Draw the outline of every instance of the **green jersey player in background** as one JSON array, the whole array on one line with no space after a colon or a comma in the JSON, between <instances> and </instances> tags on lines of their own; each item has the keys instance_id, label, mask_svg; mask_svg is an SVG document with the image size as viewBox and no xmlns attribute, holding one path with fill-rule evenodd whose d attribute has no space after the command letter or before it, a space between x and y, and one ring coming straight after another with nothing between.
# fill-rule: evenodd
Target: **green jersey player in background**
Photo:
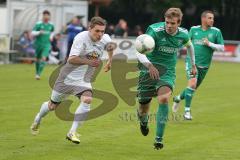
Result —
<instances>
[{"instance_id":1,"label":"green jersey player in background","mask_svg":"<svg viewBox=\"0 0 240 160\"><path fill-rule=\"evenodd\" d=\"M224 51L224 42L222 34L219 28L213 27L214 19L214 15L212 11L204 11L201 16L201 25L191 27L189 34L194 46L197 71L197 75L195 76L191 75L191 68L190 59L188 56L186 59L186 67L188 82L188 86L184 89L180 95L173 97L174 103L172 108L173 112L177 112L177 111L179 107L179 102L184 99L185 99L185 111L184 118L187 120L191 120L192 118L190 110L191 103L195 90L199 87L207 73L211 63L214 50L215 51Z\"/></svg>"},{"instance_id":2,"label":"green jersey player in background","mask_svg":"<svg viewBox=\"0 0 240 160\"><path fill-rule=\"evenodd\" d=\"M36 75L35 77L38 81L40 78L40 76L46 64L46 60L49 54L51 49L51 45L50 38L51 38L53 34L54 28L53 24L49 23L50 17L50 12L46 10L43 12L43 16L42 21L37 22L34 27L32 33L35 37L34 45L35 49L36 61L35 66L36 64Z\"/></svg>"},{"instance_id":3,"label":"green jersey player in background","mask_svg":"<svg viewBox=\"0 0 240 160\"><path fill-rule=\"evenodd\" d=\"M148 115L150 104L152 97L157 96L158 102L158 110L156 114L156 135L154 145L154 149L159 149L163 148L163 143L162 143L165 125L167 121L168 117L168 104L172 91L174 87L176 75L175 70L177 58L177 54L180 48L186 46L190 55L191 63L192 74L195 75L196 73L196 69L194 59L194 51L193 46L189 38L187 30L179 27L181 23L182 19L182 11L178 8L169 8L165 14L165 22L161 22L150 25L145 33L152 36L155 42L155 49L150 53L145 56L144 54L137 53L138 60L140 61L139 66L140 72L138 86L138 102L139 100L138 116L140 123L140 127L141 133L145 136L149 133L148 121L149 117Z\"/></svg>"}]
</instances>

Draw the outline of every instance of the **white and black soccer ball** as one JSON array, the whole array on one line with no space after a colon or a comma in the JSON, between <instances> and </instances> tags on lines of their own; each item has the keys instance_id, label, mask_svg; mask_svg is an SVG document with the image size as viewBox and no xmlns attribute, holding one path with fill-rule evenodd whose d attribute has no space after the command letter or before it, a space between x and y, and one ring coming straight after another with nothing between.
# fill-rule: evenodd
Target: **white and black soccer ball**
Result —
<instances>
[{"instance_id":1,"label":"white and black soccer ball","mask_svg":"<svg viewBox=\"0 0 240 160\"><path fill-rule=\"evenodd\" d=\"M140 53L145 54L149 53L153 51L155 47L155 42L153 38L149 35L145 34L143 34L141 35L136 38L135 45L136 50Z\"/></svg>"}]
</instances>

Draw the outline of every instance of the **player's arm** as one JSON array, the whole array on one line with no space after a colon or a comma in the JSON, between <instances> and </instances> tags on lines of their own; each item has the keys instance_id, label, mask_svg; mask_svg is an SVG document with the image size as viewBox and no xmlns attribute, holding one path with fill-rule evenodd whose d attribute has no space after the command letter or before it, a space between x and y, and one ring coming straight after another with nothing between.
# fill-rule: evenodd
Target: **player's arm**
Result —
<instances>
[{"instance_id":1,"label":"player's arm","mask_svg":"<svg viewBox=\"0 0 240 160\"><path fill-rule=\"evenodd\" d=\"M186 45L185 45L187 49L187 53L189 54L192 66L192 73L195 77L197 70L196 71L195 61L195 54L193 45L191 41L189 40Z\"/></svg>"},{"instance_id":2,"label":"player's arm","mask_svg":"<svg viewBox=\"0 0 240 160\"><path fill-rule=\"evenodd\" d=\"M203 43L211 48L216 51L224 51L224 45L222 44L216 44L211 42L206 38L204 38L203 41Z\"/></svg>"},{"instance_id":3,"label":"player's arm","mask_svg":"<svg viewBox=\"0 0 240 160\"><path fill-rule=\"evenodd\" d=\"M45 32L42 30L41 31L38 24L36 24L33 29L31 33L33 36L37 36L43 33Z\"/></svg>"},{"instance_id":4,"label":"player's arm","mask_svg":"<svg viewBox=\"0 0 240 160\"><path fill-rule=\"evenodd\" d=\"M153 79L159 79L159 72L154 66L148 59L146 56L147 55L142 54L138 52L136 54L138 61L144 65L144 66L148 68L150 77ZM154 40L155 42L156 40L156 34L151 26L149 26L145 34L147 34L151 36Z\"/></svg>"},{"instance_id":5,"label":"player's arm","mask_svg":"<svg viewBox=\"0 0 240 160\"><path fill-rule=\"evenodd\" d=\"M150 77L153 79L159 79L159 72L154 66L148 59L145 55L138 52L136 52L136 54L138 61L144 65L144 66L148 68Z\"/></svg>"},{"instance_id":6,"label":"player's arm","mask_svg":"<svg viewBox=\"0 0 240 160\"><path fill-rule=\"evenodd\" d=\"M108 60L105 66L104 67L104 71L107 72L111 69L112 60L113 56L113 52L116 48L117 45L115 43L111 42L107 44L105 48L108 54Z\"/></svg>"},{"instance_id":7,"label":"player's arm","mask_svg":"<svg viewBox=\"0 0 240 160\"><path fill-rule=\"evenodd\" d=\"M219 30L216 35L216 38L214 43L209 41L208 40L207 38L203 39L203 43L211 48L216 51L224 51L224 42L222 34L220 30Z\"/></svg>"},{"instance_id":8,"label":"player's arm","mask_svg":"<svg viewBox=\"0 0 240 160\"><path fill-rule=\"evenodd\" d=\"M89 65L93 67L98 67L100 64L100 60L90 60L84 57L81 57L76 55L72 55L68 58L67 62L68 60L68 63L75 65Z\"/></svg>"},{"instance_id":9,"label":"player's arm","mask_svg":"<svg viewBox=\"0 0 240 160\"><path fill-rule=\"evenodd\" d=\"M85 50L84 44L83 46L83 39L80 37L75 37L73 44L71 48L70 55L67 61L69 63L75 65L89 65L93 67L98 67L100 64L100 60L90 60L88 59L83 55L80 54Z\"/></svg>"}]
</instances>

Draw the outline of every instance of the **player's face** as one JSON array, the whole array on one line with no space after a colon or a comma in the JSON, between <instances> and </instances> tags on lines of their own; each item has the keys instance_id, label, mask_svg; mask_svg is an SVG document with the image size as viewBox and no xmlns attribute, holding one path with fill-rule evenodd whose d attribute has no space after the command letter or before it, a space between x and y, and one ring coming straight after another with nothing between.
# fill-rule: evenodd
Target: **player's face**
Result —
<instances>
[{"instance_id":1,"label":"player's face","mask_svg":"<svg viewBox=\"0 0 240 160\"><path fill-rule=\"evenodd\" d=\"M180 24L178 21L178 18L176 17L170 18L166 17L165 19L166 27L167 28L165 28L167 33L170 34L172 34L176 32L178 27Z\"/></svg>"},{"instance_id":2,"label":"player's face","mask_svg":"<svg viewBox=\"0 0 240 160\"><path fill-rule=\"evenodd\" d=\"M212 27L214 23L214 15L210 13L207 13L205 17L204 18L205 22L207 27Z\"/></svg>"},{"instance_id":3,"label":"player's face","mask_svg":"<svg viewBox=\"0 0 240 160\"><path fill-rule=\"evenodd\" d=\"M43 14L43 20L44 22L48 22L50 19L50 15L48 14Z\"/></svg>"},{"instance_id":4,"label":"player's face","mask_svg":"<svg viewBox=\"0 0 240 160\"><path fill-rule=\"evenodd\" d=\"M100 25L96 25L92 28L89 28L90 36L93 41L100 41L105 31L106 26Z\"/></svg>"}]
</instances>

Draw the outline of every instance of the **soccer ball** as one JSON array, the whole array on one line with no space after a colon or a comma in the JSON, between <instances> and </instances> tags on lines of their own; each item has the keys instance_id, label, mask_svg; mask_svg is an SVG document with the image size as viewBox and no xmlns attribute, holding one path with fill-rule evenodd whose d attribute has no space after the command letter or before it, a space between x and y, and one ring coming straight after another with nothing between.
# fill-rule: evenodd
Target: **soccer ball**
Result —
<instances>
[{"instance_id":1,"label":"soccer ball","mask_svg":"<svg viewBox=\"0 0 240 160\"><path fill-rule=\"evenodd\" d=\"M153 38L150 36L146 34L143 34L141 35L136 38L135 45L136 50L140 53L145 54L149 53L153 51L155 46L155 42Z\"/></svg>"}]
</instances>

